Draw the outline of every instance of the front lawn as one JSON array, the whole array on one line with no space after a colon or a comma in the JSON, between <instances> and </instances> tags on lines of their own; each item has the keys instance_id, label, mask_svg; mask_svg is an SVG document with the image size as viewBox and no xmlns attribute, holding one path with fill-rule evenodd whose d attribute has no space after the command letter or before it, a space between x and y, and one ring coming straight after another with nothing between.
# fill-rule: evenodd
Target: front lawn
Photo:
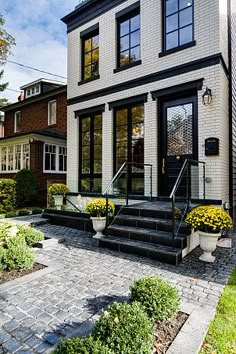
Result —
<instances>
[{"instance_id":1,"label":"front lawn","mask_svg":"<svg viewBox=\"0 0 236 354\"><path fill-rule=\"evenodd\" d=\"M236 354L236 268L235 268L230 278L228 283L225 288L218 305L216 315L214 319L211 324L200 354Z\"/></svg>"}]
</instances>

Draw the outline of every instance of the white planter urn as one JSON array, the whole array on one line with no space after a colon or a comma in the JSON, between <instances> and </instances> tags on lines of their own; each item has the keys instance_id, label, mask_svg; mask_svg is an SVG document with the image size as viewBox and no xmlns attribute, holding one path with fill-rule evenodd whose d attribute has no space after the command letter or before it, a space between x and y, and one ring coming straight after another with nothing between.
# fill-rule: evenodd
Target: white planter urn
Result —
<instances>
[{"instance_id":1,"label":"white planter urn","mask_svg":"<svg viewBox=\"0 0 236 354\"><path fill-rule=\"evenodd\" d=\"M63 204L63 195L57 194L59 195L53 195L54 200L56 209L61 209L61 208Z\"/></svg>"},{"instance_id":2,"label":"white planter urn","mask_svg":"<svg viewBox=\"0 0 236 354\"><path fill-rule=\"evenodd\" d=\"M99 238L103 237L102 231L105 229L106 225L106 217L91 217L91 218L93 225L94 231L97 233L92 237L95 239L101 239Z\"/></svg>"},{"instance_id":3,"label":"white planter urn","mask_svg":"<svg viewBox=\"0 0 236 354\"><path fill-rule=\"evenodd\" d=\"M198 230L199 237L200 247L203 251L203 253L199 258L199 260L212 263L215 261L215 257L211 255L213 254L212 253L216 248L218 239L221 235L220 233L214 234L216 233L209 233L203 232Z\"/></svg>"}]
</instances>

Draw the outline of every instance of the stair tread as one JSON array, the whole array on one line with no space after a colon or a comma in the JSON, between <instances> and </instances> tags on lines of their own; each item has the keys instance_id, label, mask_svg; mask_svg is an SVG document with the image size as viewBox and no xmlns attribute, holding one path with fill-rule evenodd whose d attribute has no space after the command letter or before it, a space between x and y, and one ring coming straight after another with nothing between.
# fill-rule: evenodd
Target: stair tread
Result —
<instances>
[{"instance_id":1,"label":"stair tread","mask_svg":"<svg viewBox=\"0 0 236 354\"><path fill-rule=\"evenodd\" d=\"M157 231L155 230L143 228L139 228L130 226L120 225L112 224L114 225L109 226L108 230L110 229L117 230L122 232L122 230L127 232L142 233L147 233L148 235L157 236L161 236L165 237L172 238L172 233L170 232L158 230ZM183 234L178 234L177 238L186 238L187 236Z\"/></svg>"},{"instance_id":2,"label":"stair tread","mask_svg":"<svg viewBox=\"0 0 236 354\"><path fill-rule=\"evenodd\" d=\"M121 238L123 237L118 237L107 235L108 236L104 236L99 240L104 241L106 241L114 243L132 246L139 248L142 248L146 250L163 252L164 253L169 252L173 254L181 254L182 252L183 251L179 248L175 248L167 246L155 244L152 244L140 241L135 241L127 239Z\"/></svg>"},{"instance_id":3,"label":"stair tread","mask_svg":"<svg viewBox=\"0 0 236 354\"><path fill-rule=\"evenodd\" d=\"M172 220L168 219L159 218L149 217L138 216L132 215L121 214L117 216L116 215L116 219L134 220L139 221L149 222L153 222L163 224L172 225ZM187 226L187 225L184 221L182 224L182 226Z\"/></svg>"}]
</instances>

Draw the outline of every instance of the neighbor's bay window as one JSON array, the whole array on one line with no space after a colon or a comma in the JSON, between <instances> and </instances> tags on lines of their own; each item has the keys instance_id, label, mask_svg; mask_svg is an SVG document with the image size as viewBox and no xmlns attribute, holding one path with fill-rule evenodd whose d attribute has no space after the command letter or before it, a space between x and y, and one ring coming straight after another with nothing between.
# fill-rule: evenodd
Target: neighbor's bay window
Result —
<instances>
[{"instance_id":1,"label":"neighbor's bay window","mask_svg":"<svg viewBox=\"0 0 236 354\"><path fill-rule=\"evenodd\" d=\"M80 185L79 187L81 191L94 192L101 192L102 184L102 113L92 114L88 116L80 117L80 126L79 130L80 134L80 160L79 175Z\"/></svg>"},{"instance_id":2,"label":"neighbor's bay window","mask_svg":"<svg viewBox=\"0 0 236 354\"><path fill-rule=\"evenodd\" d=\"M194 0L164 0L164 50L167 50L178 47L185 44L189 43L193 41L193 31L194 33L193 26L194 22L193 13Z\"/></svg>"},{"instance_id":3,"label":"neighbor's bay window","mask_svg":"<svg viewBox=\"0 0 236 354\"><path fill-rule=\"evenodd\" d=\"M29 169L30 167L30 146L27 142L22 144L12 145L5 146L0 148L0 160L1 162L0 167L0 171L3 172L17 172L21 170L22 169Z\"/></svg>"},{"instance_id":4,"label":"neighbor's bay window","mask_svg":"<svg viewBox=\"0 0 236 354\"><path fill-rule=\"evenodd\" d=\"M97 29L82 37L82 80L86 80L96 78L99 76L99 29Z\"/></svg>"},{"instance_id":5,"label":"neighbor's bay window","mask_svg":"<svg viewBox=\"0 0 236 354\"><path fill-rule=\"evenodd\" d=\"M67 151L66 147L52 144L45 144L44 147L44 172L47 173L55 173L66 172L67 168Z\"/></svg>"},{"instance_id":6,"label":"neighbor's bay window","mask_svg":"<svg viewBox=\"0 0 236 354\"><path fill-rule=\"evenodd\" d=\"M123 17L117 19L118 23L118 67L120 67L134 63L140 60L140 10L139 8L127 14Z\"/></svg>"}]
</instances>

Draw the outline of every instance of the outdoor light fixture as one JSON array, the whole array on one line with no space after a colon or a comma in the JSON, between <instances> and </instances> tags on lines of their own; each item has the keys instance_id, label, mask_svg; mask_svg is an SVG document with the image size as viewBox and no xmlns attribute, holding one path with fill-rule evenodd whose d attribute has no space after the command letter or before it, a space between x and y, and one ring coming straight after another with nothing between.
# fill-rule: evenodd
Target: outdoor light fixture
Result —
<instances>
[{"instance_id":1,"label":"outdoor light fixture","mask_svg":"<svg viewBox=\"0 0 236 354\"><path fill-rule=\"evenodd\" d=\"M33 143L35 139L32 137L29 139L29 143Z\"/></svg>"},{"instance_id":2,"label":"outdoor light fixture","mask_svg":"<svg viewBox=\"0 0 236 354\"><path fill-rule=\"evenodd\" d=\"M212 93L211 88L210 90L207 86L206 89L206 90L202 96L202 101L203 105L205 105L206 106L211 104L212 100Z\"/></svg>"}]
</instances>

